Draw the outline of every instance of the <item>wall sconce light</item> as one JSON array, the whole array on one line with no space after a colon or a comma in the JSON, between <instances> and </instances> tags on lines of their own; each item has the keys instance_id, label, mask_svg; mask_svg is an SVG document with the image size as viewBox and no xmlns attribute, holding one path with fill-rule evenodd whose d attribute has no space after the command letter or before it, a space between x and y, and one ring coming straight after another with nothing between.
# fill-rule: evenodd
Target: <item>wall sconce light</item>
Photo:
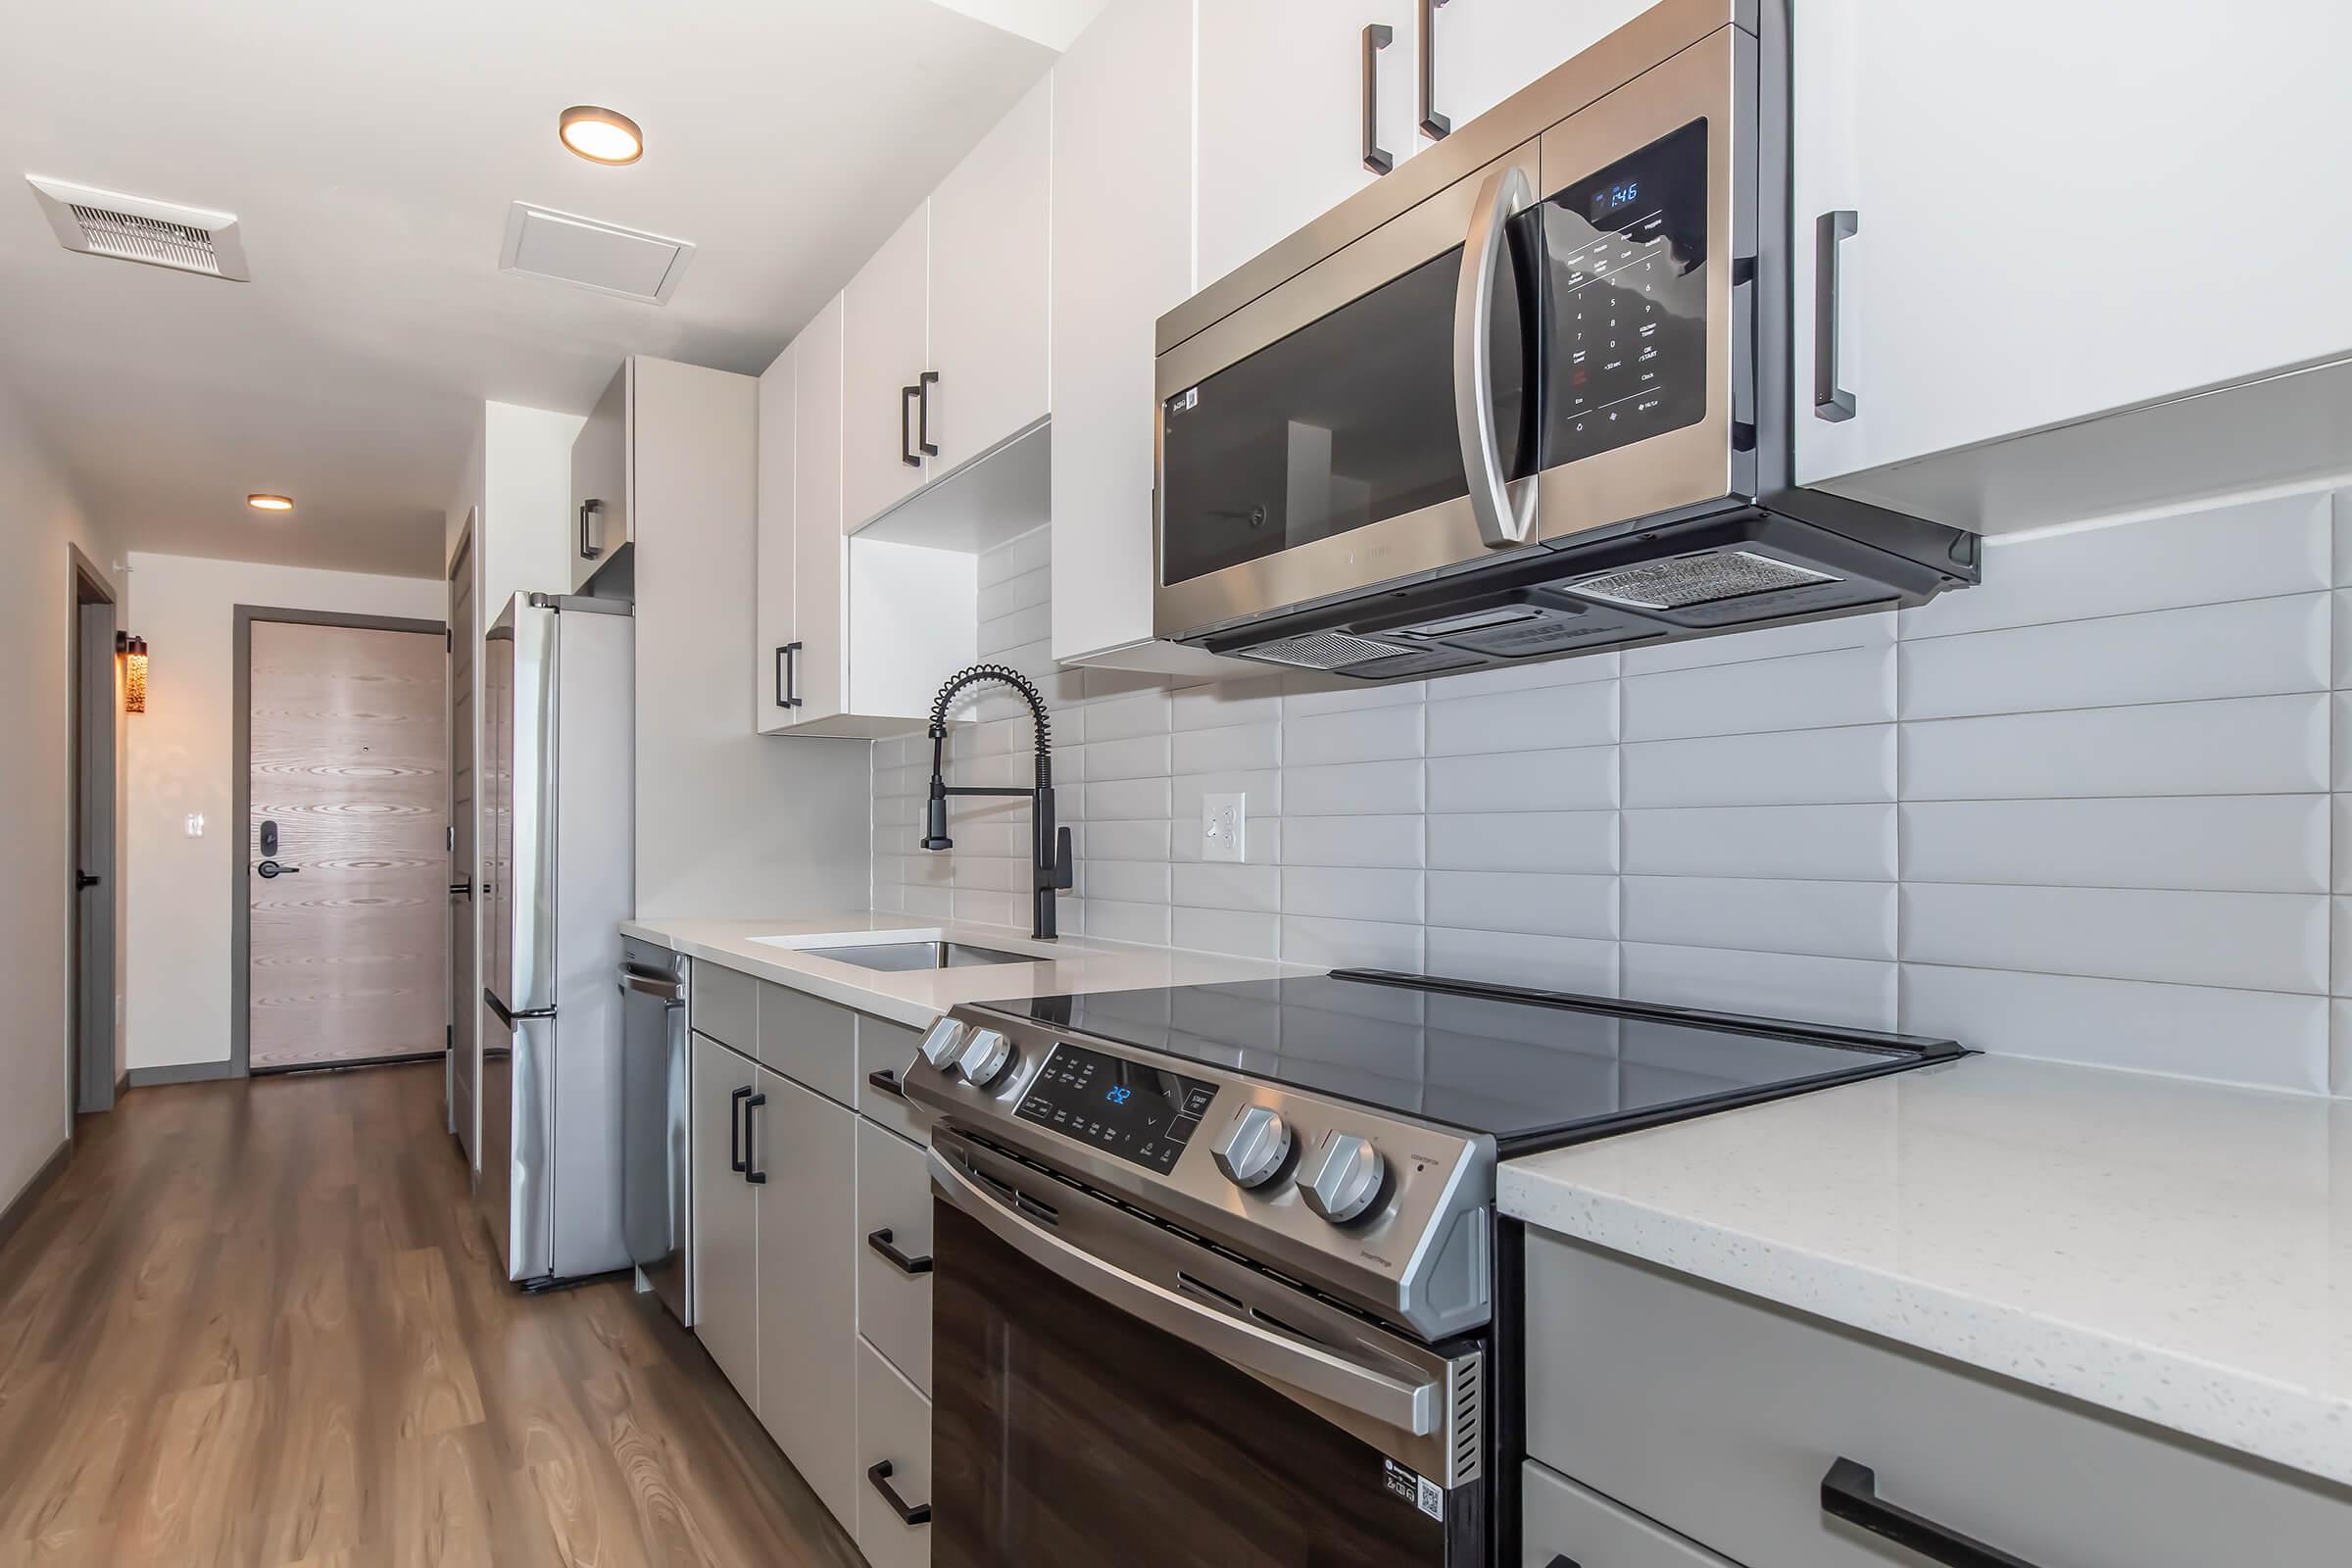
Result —
<instances>
[{"instance_id":1,"label":"wall sconce light","mask_svg":"<svg viewBox=\"0 0 2352 1568\"><path fill-rule=\"evenodd\" d=\"M129 713L145 713L148 665L148 646L144 638L119 632L117 638L118 650L124 658L124 710Z\"/></svg>"}]
</instances>

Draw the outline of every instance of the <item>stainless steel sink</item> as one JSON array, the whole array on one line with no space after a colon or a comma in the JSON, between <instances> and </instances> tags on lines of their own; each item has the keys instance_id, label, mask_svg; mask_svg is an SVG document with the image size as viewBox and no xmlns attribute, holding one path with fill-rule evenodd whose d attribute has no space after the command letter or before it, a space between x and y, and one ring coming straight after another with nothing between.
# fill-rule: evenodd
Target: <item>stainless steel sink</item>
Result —
<instances>
[{"instance_id":1,"label":"stainless steel sink","mask_svg":"<svg viewBox=\"0 0 2352 1568\"><path fill-rule=\"evenodd\" d=\"M799 949L802 954L879 971L902 972L1048 961L1039 957L948 941L911 942Z\"/></svg>"}]
</instances>

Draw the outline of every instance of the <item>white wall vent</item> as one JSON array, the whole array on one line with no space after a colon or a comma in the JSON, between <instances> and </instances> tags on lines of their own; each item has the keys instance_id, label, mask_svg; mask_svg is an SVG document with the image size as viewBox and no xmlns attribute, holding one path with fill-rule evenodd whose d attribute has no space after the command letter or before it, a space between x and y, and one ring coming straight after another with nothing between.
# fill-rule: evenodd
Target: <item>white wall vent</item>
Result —
<instances>
[{"instance_id":1,"label":"white wall vent","mask_svg":"<svg viewBox=\"0 0 2352 1568\"><path fill-rule=\"evenodd\" d=\"M604 294L657 304L669 302L695 250L695 244L516 201L511 209L500 264L502 270L557 281Z\"/></svg>"},{"instance_id":2,"label":"white wall vent","mask_svg":"<svg viewBox=\"0 0 2352 1568\"><path fill-rule=\"evenodd\" d=\"M250 280L237 219L233 215L144 198L37 175L26 178L61 244L70 251L146 264L236 281Z\"/></svg>"}]
</instances>

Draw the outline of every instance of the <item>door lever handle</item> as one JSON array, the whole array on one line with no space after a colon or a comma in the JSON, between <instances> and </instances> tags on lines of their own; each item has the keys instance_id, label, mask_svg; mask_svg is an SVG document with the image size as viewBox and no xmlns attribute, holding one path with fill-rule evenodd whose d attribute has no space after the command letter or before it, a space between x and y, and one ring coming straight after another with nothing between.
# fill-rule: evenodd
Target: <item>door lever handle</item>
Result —
<instances>
[{"instance_id":1,"label":"door lever handle","mask_svg":"<svg viewBox=\"0 0 2352 1568\"><path fill-rule=\"evenodd\" d=\"M273 879L279 875L296 874L302 869L298 866L284 865L273 859L263 859L256 868L259 875L265 879Z\"/></svg>"}]
</instances>

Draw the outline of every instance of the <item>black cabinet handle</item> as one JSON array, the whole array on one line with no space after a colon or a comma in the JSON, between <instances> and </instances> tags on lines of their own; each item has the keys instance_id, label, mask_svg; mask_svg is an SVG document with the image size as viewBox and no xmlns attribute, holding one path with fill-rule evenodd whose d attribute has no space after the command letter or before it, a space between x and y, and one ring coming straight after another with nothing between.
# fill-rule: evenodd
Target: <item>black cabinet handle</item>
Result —
<instances>
[{"instance_id":1,"label":"black cabinet handle","mask_svg":"<svg viewBox=\"0 0 2352 1568\"><path fill-rule=\"evenodd\" d=\"M592 543L589 533L591 518L603 510L602 500L591 499L583 502L579 510L579 553L582 559L594 560L602 556L604 552L601 540Z\"/></svg>"},{"instance_id":2,"label":"black cabinet handle","mask_svg":"<svg viewBox=\"0 0 2352 1568\"><path fill-rule=\"evenodd\" d=\"M732 1092L730 1109L730 1165L733 1172L741 1174L748 1170L742 1140L743 1122L748 1119L743 1112L743 1103L754 1092L751 1086L743 1086Z\"/></svg>"},{"instance_id":3,"label":"black cabinet handle","mask_svg":"<svg viewBox=\"0 0 2352 1568\"><path fill-rule=\"evenodd\" d=\"M867 1074L867 1083L878 1091L903 1100L907 1097L896 1071L891 1069L877 1069Z\"/></svg>"},{"instance_id":4,"label":"black cabinet handle","mask_svg":"<svg viewBox=\"0 0 2352 1568\"><path fill-rule=\"evenodd\" d=\"M1448 0L1419 0L1418 56L1419 127L1432 140L1443 139L1452 128L1450 119L1435 108L1436 11Z\"/></svg>"},{"instance_id":5,"label":"black cabinet handle","mask_svg":"<svg viewBox=\"0 0 2352 1568\"><path fill-rule=\"evenodd\" d=\"M805 645L799 640L778 647L775 652L776 666L775 673L776 707L787 709L802 706L802 701L797 694L797 667L798 654Z\"/></svg>"},{"instance_id":6,"label":"black cabinet handle","mask_svg":"<svg viewBox=\"0 0 2352 1568\"><path fill-rule=\"evenodd\" d=\"M1834 423L1851 419L1856 414L1855 394L1839 385L1838 303L1840 288L1839 260L1842 242L1858 231L1858 214L1851 209L1821 213L1816 220L1816 252L1814 344L1814 416Z\"/></svg>"},{"instance_id":7,"label":"black cabinet handle","mask_svg":"<svg viewBox=\"0 0 2352 1568\"><path fill-rule=\"evenodd\" d=\"M746 1164L745 1181L756 1185L766 1184L769 1175L760 1168L754 1134L753 1111L767 1104L767 1097L762 1094L755 1094L745 1102L744 1118L744 1152Z\"/></svg>"},{"instance_id":8,"label":"black cabinet handle","mask_svg":"<svg viewBox=\"0 0 2352 1568\"><path fill-rule=\"evenodd\" d=\"M1363 28L1361 38L1362 87L1362 160L1364 168L1377 174L1387 174L1395 168L1394 156L1378 146L1378 97L1377 55L1393 42L1393 27L1384 24L1370 24Z\"/></svg>"},{"instance_id":9,"label":"black cabinet handle","mask_svg":"<svg viewBox=\"0 0 2352 1568\"><path fill-rule=\"evenodd\" d=\"M902 386L902 463L907 466L920 467L922 459L913 451L912 403L922 394L918 385Z\"/></svg>"},{"instance_id":10,"label":"black cabinet handle","mask_svg":"<svg viewBox=\"0 0 2352 1568\"><path fill-rule=\"evenodd\" d=\"M869 1234L866 1238L867 1245L907 1277L916 1277L932 1272L935 1260L929 1255L910 1257L893 1245L893 1231L887 1227Z\"/></svg>"},{"instance_id":11,"label":"black cabinet handle","mask_svg":"<svg viewBox=\"0 0 2352 1568\"><path fill-rule=\"evenodd\" d=\"M930 438L930 389L941 380L939 372L925 370L918 376L918 416L916 442L916 450L925 457L938 457L941 449Z\"/></svg>"},{"instance_id":12,"label":"black cabinet handle","mask_svg":"<svg viewBox=\"0 0 2352 1568\"><path fill-rule=\"evenodd\" d=\"M1580 1564L1563 1554L1555 1554L1545 1568L1580 1568Z\"/></svg>"},{"instance_id":13,"label":"black cabinet handle","mask_svg":"<svg viewBox=\"0 0 2352 1568\"><path fill-rule=\"evenodd\" d=\"M1836 1459L1820 1485L1822 1511L1949 1568L2034 1568L2031 1563L1879 1498L1874 1470L1841 1455Z\"/></svg>"},{"instance_id":14,"label":"black cabinet handle","mask_svg":"<svg viewBox=\"0 0 2352 1568\"><path fill-rule=\"evenodd\" d=\"M930 1503L906 1504L889 1483L893 1472L893 1462L884 1459L869 1467L866 1472L867 1481L881 1495L906 1526L912 1527L924 1526L930 1522L932 1510Z\"/></svg>"}]
</instances>

